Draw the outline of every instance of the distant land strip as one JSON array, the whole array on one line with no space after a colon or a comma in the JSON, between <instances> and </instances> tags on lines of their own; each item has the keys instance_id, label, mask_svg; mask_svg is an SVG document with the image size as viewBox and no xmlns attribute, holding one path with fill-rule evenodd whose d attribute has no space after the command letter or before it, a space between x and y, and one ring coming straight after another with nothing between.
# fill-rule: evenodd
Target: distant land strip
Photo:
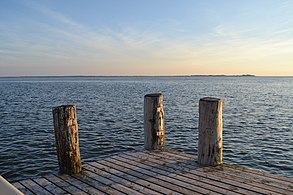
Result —
<instances>
[{"instance_id":1,"label":"distant land strip","mask_svg":"<svg viewBox=\"0 0 293 195\"><path fill-rule=\"evenodd\" d=\"M36 76L38 75L26 76L0 76L0 78L51 78L70 77L255 77L256 75L249 74L235 75L228 75L222 74L220 75L131 75L127 76L121 75L55 75L57 76L52 75L44 76L46 75Z\"/></svg>"},{"instance_id":2,"label":"distant land strip","mask_svg":"<svg viewBox=\"0 0 293 195\"><path fill-rule=\"evenodd\" d=\"M240 75L189 75L192 77L254 77L257 75L247 74L244 74Z\"/></svg>"}]
</instances>

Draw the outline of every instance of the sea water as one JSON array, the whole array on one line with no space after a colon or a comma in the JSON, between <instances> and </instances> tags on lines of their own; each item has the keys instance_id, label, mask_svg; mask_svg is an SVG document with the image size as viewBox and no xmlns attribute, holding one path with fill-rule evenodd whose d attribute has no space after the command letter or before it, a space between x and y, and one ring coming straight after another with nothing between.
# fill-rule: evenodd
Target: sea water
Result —
<instances>
[{"instance_id":1,"label":"sea water","mask_svg":"<svg viewBox=\"0 0 293 195\"><path fill-rule=\"evenodd\" d=\"M209 96L223 99L223 162L231 163L255 168L275 174L293 177L293 77L15 77L13 78L0 78L0 174L10 181L15 181L59 171L58 166L55 145L52 111L52 107L67 104L76 104L78 121L81 156L83 162L88 162L126 151L142 150L144 142L143 123L143 100L145 94L161 92L164 97L165 125L165 140L167 148L182 151L196 155L198 138L198 104L200 98Z\"/></svg>"}]
</instances>

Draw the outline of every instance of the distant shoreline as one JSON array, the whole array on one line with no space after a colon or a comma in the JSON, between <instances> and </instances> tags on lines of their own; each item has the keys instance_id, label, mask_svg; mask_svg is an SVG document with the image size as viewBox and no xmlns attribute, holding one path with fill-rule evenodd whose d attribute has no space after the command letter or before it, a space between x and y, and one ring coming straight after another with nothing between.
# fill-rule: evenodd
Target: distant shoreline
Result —
<instances>
[{"instance_id":1,"label":"distant shoreline","mask_svg":"<svg viewBox=\"0 0 293 195\"><path fill-rule=\"evenodd\" d=\"M159 76L151 75L127 75L129 76L121 75L55 75L57 76L50 75L46 76L44 75L38 76L34 75L30 76L0 76L0 78L51 78L70 77L92 77L256 77L256 75L249 74L235 75L228 75L222 74L220 75L157 75Z\"/></svg>"},{"instance_id":2,"label":"distant shoreline","mask_svg":"<svg viewBox=\"0 0 293 195\"><path fill-rule=\"evenodd\" d=\"M104 78L121 78L134 77L132 78L139 77L179 77L188 77L186 78L195 77L219 77L231 78L240 77L238 78L245 77L293 77L293 75L291 76L261 76L249 74L233 75L227 75L223 74L217 75L219 74L211 75L213 74L209 75L158 75L160 76L152 75L127 75L129 76L123 75L55 75L57 76L50 75L46 76L44 75L38 76L32 75L34 76L0 76L0 79L3 79L8 78L6 79L13 78L99 78L97 77Z\"/></svg>"},{"instance_id":3,"label":"distant shoreline","mask_svg":"<svg viewBox=\"0 0 293 195\"><path fill-rule=\"evenodd\" d=\"M247 74L244 74L240 75L189 75L192 77L254 77L257 75Z\"/></svg>"}]
</instances>

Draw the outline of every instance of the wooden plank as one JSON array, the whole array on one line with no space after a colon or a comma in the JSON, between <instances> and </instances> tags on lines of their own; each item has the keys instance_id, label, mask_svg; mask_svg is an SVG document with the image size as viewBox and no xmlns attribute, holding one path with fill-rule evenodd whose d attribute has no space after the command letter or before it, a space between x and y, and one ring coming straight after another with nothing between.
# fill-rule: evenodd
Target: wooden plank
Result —
<instances>
[{"instance_id":1,"label":"wooden plank","mask_svg":"<svg viewBox=\"0 0 293 195\"><path fill-rule=\"evenodd\" d=\"M222 182L229 183L236 185L244 189L247 189L258 193L271 194L278 194L280 193L274 192L270 189L266 188L262 185L254 185L252 181L246 180L245 180L234 175L235 176L230 176L221 171L219 171L208 169L204 169L204 168L202 169L192 170L192 172L197 171L197 173L198 175L200 171L204 175L206 171L206 175L207 173L210 177L214 176L221 179Z\"/></svg>"},{"instance_id":2,"label":"wooden plank","mask_svg":"<svg viewBox=\"0 0 293 195\"><path fill-rule=\"evenodd\" d=\"M203 171L203 172L212 170L212 171L210 174L227 179L232 180L237 182L242 183L242 185L251 188L249 189L254 189L255 191L268 193L275 194L280 194L287 193L290 191L282 189L267 185L264 183L259 183L255 180L245 178L242 173L235 175L237 174L226 173L228 172L224 169L220 170L221 169L215 169L213 170L210 168L203 168L201 169L196 170L199 171Z\"/></svg>"},{"instance_id":3,"label":"wooden plank","mask_svg":"<svg viewBox=\"0 0 293 195\"><path fill-rule=\"evenodd\" d=\"M282 181L293 184L293 178L290 178L278 175L275 175L262 171L252 168L240 166L229 164L225 164L225 166L228 166L235 169L240 169L238 170L243 171L251 173L255 175L258 175L271 178L271 179L275 179L281 182ZM164 151L161 153L165 154L181 156L182 158L197 159L195 155L188 154L183 152L173 151ZM293 188L293 186L290 187Z\"/></svg>"},{"instance_id":4,"label":"wooden plank","mask_svg":"<svg viewBox=\"0 0 293 195\"><path fill-rule=\"evenodd\" d=\"M137 192L120 184L117 184L111 180L108 179L100 175L97 174L99 173L94 173L90 171L86 170L84 170L84 172L87 176L92 178L93 179L102 183L106 186L108 186L116 190L115 194L141 194Z\"/></svg>"},{"instance_id":5,"label":"wooden plank","mask_svg":"<svg viewBox=\"0 0 293 195\"><path fill-rule=\"evenodd\" d=\"M197 160L196 156L190 155L186 156L188 155L185 155L185 153L173 152L174 151L170 152L163 151L159 154L164 154L170 156L172 156L178 159L193 160L197 162ZM155 154L157 154L156 152Z\"/></svg>"},{"instance_id":6,"label":"wooden plank","mask_svg":"<svg viewBox=\"0 0 293 195\"><path fill-rule=\"evenodd\" d=\"M279 193L285 193L289 191L293 192L293 188L292 183L293 185L293 179L291 183L281 180L279 180L275 178L267 177L268 174L263 175L255 174L251 172L242 171L242 169L239 169L237 166L234 168L229 165L227 166L226 164L221 167L221 168L225 174L241 178L247 182L248 183L252 183L253 186L258 186L265 189L273 191ZM169 157L170 153L168 154L164 153L163 157L174 159L174 156ZM161 153L157 155L161 156ZM242 168L245 169L247 168Z\"/></svg>"},{"instance_id":7,"label":"wooden plank","mask_svg":"<svg viewBox=\"0 0 293 195\"><path fill-rule=\"evenodd\" d=\"M251 168L239 166L237 166L229 164L225 164L225 166L226 166L236 169L246 172L261 176L266 177L277 180L280 182L286 182L287 184L289 183L293 184L293 178L288 178L283 176L275 175L258 170ZM293 185L290 186L293 188Z\"/></svg>"},{"instance_id":8,"label":"wooden plank","mask_svg":"<svg viewBox=\"0 0 293 195\"><path fill-rule=\"evenodd\" d=\"M149 159L142 162L143 158L137 158L137 155L133 154L128 154L122 157L126 158L132 161L136 161L137 163L141 163L147 165L151 167L150 169L152 169L158 167L163 170L171 173L167 176L173 177L184 182L186 182L204 189L210 190L216 193L227 194L233 194L235 195L240 193L235 187L231 186L226 186L223 189L223 185L215 185L215 181L208 181L208 182L202 177L195 177L194 175L188 174L189 169L186 168L182 169L176 169L181 165L179 164L171 164L165 163L162 161L150 158L146 156Z\"/></svg>"},{"instance_id":9,"label":"wooden plank","mask_svg":"<svg viewBox=\"0 0 293 195\"><path fill-rule=\"evenodd\" d=\"M127 154L123 157L133 161L137 161L138 163L142 163L148 165L152 167L159 168L166 171L171 173L176 174L177 179L183 178L184 183L185 182L190 182L191 184L199 186L205 189L209 189L214 191L218 193L229 194L229 193L234 194L236 194L234 192L230 192L232 188L229 186L225 188L222 187L224 186L217 187L214 182L216 181L205 181L204 178L200 177L195 177L195 175L188 174L190 168L183 167L181 166L181 162L179 163L169 163L162 160L161 159L159 160L155 157L149 157L147 154L141 153L138 158L137 154ZM144 160L145 158L149 160Z\"/></svg>"},{"instance_id":10,"label":"wooden plank","mask_svg":"<svg viewBox=\"0 0 293 195\"><path fill-rule=\"evenodd\" d=\"M31 179L27 179L27 180L20 181L21 184L27 188L32 192L35 194L39 194L50 195L51 193L41 186L32 180Z\"/></svg>"},{"instance_id":11,"label":"wooden plank","mask_svg":"<svg viewBox=\"0 0 293 195\"><path fill-rule=\"evenodd\" d=\"M240 188L256 192L257 193L273 194L277 194L276 192L269 190L265 188L266 186L260 184L256 185L255 185L251 182L248 181L242 178L235 175L236 176L231 176L227 174L219 169L208 167L206 168L200 168L192 170L190 171L193 173L202 174L200 175L206 176L220 180L224 183L231 184L232 184L239 187ZM167 161L171 161L172 163L172 160L169 160L166 158ZM155 154L158 155L164 155L162 154ZM191 166L186 164L185 166ZM175 161L177 160L173 160L173 162ZM249 186L247 183L249 182Z\"/></svg>"},{"instance_id":12,"label":"wooden plank","mask_svg":"<svg viewBox=\"0 0 293 195\"><path fill-rule=\"evenodd\" d=\"M177 179L179 178L170 177L170 175L171 173L155 168L156 167L150 168L149 166L138 163L124 159L121 157L114 156L115 160L117 160L121 163L122 162L134 167L140 168L142 170L139 170L149 174L150 174L154 177L159 178L173 184L181 187L187 190L193 191L193 193L205 194L210 193L208 194L213 194L214 192L210 190L204 189L197 186L195 186L180 180Z\"/></svg>"},{"instance_id":13,"label":"wooden plank","mask_svg":"<svg viewBox=\"0 0 293 195\"><path fill-rule=\"evenodd\" d=\"M111 186L108 186L92 178L91 175L92 173L85 170L82 174L73 175L73 177L95 188L107 194L124 195L124 193L112 188Z\"/></svg>"},{"instance_id":14,"label":"wooden plank","mask_svg":"<svg viewBox=\"0 0 293 195\"><path fill-rule=\"evenodd\" d=\"M107 183L107 185L112 186L112 187L124 192L124 193L129 194L131 194L144 195L138 191L137 192L134 188L133 190L133 185L122 185L116 180L120 178L118 178L113 175L109 175L109 174L102 170L100 170L88 164L84 166L84 169L90 172L91 172L97 176L94 177L99 177L100 179L101 175Z\"/></svg>"},{"instance_id":15,"label":"wooden plank","mask_svg":"<svg viewBox=\"0 0 293 195\"><path fill-rule=\"evenodd\" d=\"M20 183L18 182L13 183L11 184L13 185L24 194L27 195L33 195L33 193L27 188Z\"/></svg>"},{"instance_id":16,"label":"wooden plank","mask_svg":"<svg viewBox=\"0 0 293 195\"><path fill-rule=\"evenodd\" d=\"M224 166L224 170L226 174L235 175L246 179L247 180L252 181L255 183L262 184L269 187L266 188L269 189L270 189L276 192L282 193L291 191L290 192L293 194L293 183L290 184L290 183L282 181L261 175L249 173L250 172L240 171L238 170L240 169L232 169L234 168Z\"/></svg>"},{"instance_id":17,"label":"wooden plank","mask_svg":"<svg viewBox=\"0 0 293 195\"><path fill-rule=\"evenodd\" d=\"M83 191L79 189L67 182L54 175L47 175L49 176L44 176L44 178L45 178L49 181L54 184L68 193L73 194L79 195L83 195L87 194Z\"/></svg>"},{"instance_id":18,"label":"wooden plank","mask_svg":"<svg viewBox=\"0 0 293 195\"><path fill-rule=\"evenodd\" d=\"M264 171L259 170L252 168L244 166L240 166L231 164L225 164L225 166L228 166L235 169L240 169L238 170L243 171L251 173L255 175L260 175L266 177L267 177L278 180L278 181L282 181L286 182L291 183L293 182L293 178L286 177L278 175L274 175L266 172ZM174 155L172 154L174 153L184 158L196 159L195 155L193 155L182 152L175 151L167 152L164 151L163 153L168 154Z\"/></svg>"},{"instance_id":19,"label":"wooden plank","mask_svg":"<svg viewBox=\"0 0 293 195\"><path fill-rule=\"evenodd\" d=\"M164 159L168 158L172 160L176 160L176 163L178 164L180 163L191 164L195 167L193 168L198 168L201 166L193 159L185 158L181 158L179 157L175 154L169 154L175 156L162 155L161 153L155 152L138 152L136 153L125 153L128 155L132 154L131 155L136 157L139 158L155 158L155 159L163 162L165 163L169 163ZM173 161L172 163L174 163ZM178 168L180 168L179 166Z\"/></svg>"},{"instance_id":20,"label":"wooden plank","mask_svg":"<svg viewBox=\"0 0 293 195\"><path fill-rule=\"evenodd\" d=\"M98 163L99 162L95 162L93 163L89 163L87 168L91 168L87 170L89 170L93 172L97 172L97 171L105 177L114 181L121 184L122 185L140 192L144 194L161 194L156 191L150 189L140 183L139 183L135 181L139 179L137 178L133 178L132 176L132 180L127 179L130 177L122 177L118 174L116 173L118 172L113 169Z\"/></svg>"},{"instance_id":21,"label":"wooden plank","mask_svg":"<svg viewBox=\"0 0 293 195\"><path fill-rule=\"evenodd\" d=\"M179 158L190 159L196 159L197 161L197 154L191 154L187 153L174 150L166 150L161 152L162 154L175 155Z\"/></svg>"},{"instance_id":22,"label":"wooden plank","mask_svg":"<svg viewBox=\"0 0 293 195\"><path fill-rule=\"evenodd\" d=\"M277 176L257 171L256 170L257 174L252 170L245 168L240 168L236 165L236 169L239 169L239 173L230 173L227 169L226 164L225 167L224 173L226 174L230 174L231 176L235 175L236 177L240 177L248 183L253 183L248 185L250 185L266 189L276 193L292 193L293 185L292 187L293 181L289 178L282 179L280 180L278 176ZM190 162L186 161L185 163L189 163L196 159L193 154L191 155L183 153L176 153L175 155L169 152L164 152L160 153L151 153L152 156L155 155L161 156L162 159L162 153L167 155L163 155L166 158L170 158L168 157L172 156L171 158L175 159L179 157L183 159L190 159ZM291 181L292 182L287 182L287 181ZM192 163L193 165L196 163ZM232 165L227 165L230 166Z\"/></svg>"},{"instance_id":23,"label":"wooden plank","mask_svg":"<svg viewBox=\"0 0 293 195\"><path fill-rule=\"evenodd\" d=\"M111 164L114 166L119 167L119 170L121 170L128 173L152 183L159 185L165 188L167 189L165 190L170 190L174 193L187 194L200 194L195 192L184 188L175 184L171 183L170 182L170 181L163 176L161 176L152 172L146 171L143 170L136 167L123 162L112 159L109 161L98 161L101 163Z\"/></svg>"},{"instance_id":24,"label":"wooden plank","mask_svg":"<svg viewBox=\"0 0 293 195\"><path fill-rule=\"evenodd\" d=\"M287 186L291 189L293 188L292 183L293 185L293 178L289 178L281 176L272 175L272 174L257 170L250 168L239 166L234 165L230 164L224 164L225 169L226 168L230 168L234 170L237 170L241 172L245 172L245 174L249 174L253 176L264 178L265 178L271 181L277 182L281 185L283 185ZM182 156L182 158L196 159L194 156L189 154L183 153L173 152L172 150L171 154L170 152L162 152L162 153L167 155L168 158L169 156L170 155L175 155L172 153L175 153L177 155ZM271 182L266 182L269 183Z\"/></svg>"},{"instance_id":25,"label":"wooden plank","mask_svg":"<svg viewBox=\"0 0 293 195\"><path fill-rule=\"evenodd\" d=\"M13 185L25 194L62 194L66 193L75 194L116 194L120 195L127 194L152 194L156 195L161 194L173 194L177 195L182 194L227 194L231 195L242 194L293 194L293 179L271 175L266 173L245 168L226 164L214 168L210 167L199 167L195 157L197 156L179 152L167 151L159 152L154 151L150 152L138 152L124 153L118 156L114 156L85 165L84 173L71 176L67 175L50 175L43 178L31 179L13 183Z\"/></svg>"},{"instance_id":26,"label":"wooden plank","mask_svg":"<svg viewBox=\"0 0 293 195\"><path fill-rule=\"evenodd\" d=\"M225 182L227 183L221 181L221 178L217 177L210 177L209 175L205 174L194 174L193 171L198 168L198 164L194 162L196 166L192 165L186 166L183 162L187 162L186 161L182 161L181 163L180 159L178 164L178 162L171 161L172 162L171 164L169 159L169 162L168 159L162 160L162 158L160 155L158 162L155 162L159 164L161 163L165 163L167 167L168 166L175 166L172 168L176 169L177 168L182 170L183 172L182 174L185 176L193 178L196 177L203 182L216 186L220 188L225 189L229 191L236 191L237 193L248 194L259 194L258 192L254 192L248 189L244 189L232 183L233 184ZM155 155L152 155L148 153L145 153L146 156L147 154L149 159L153 158L156 160L157 160ZM142 155L144 154L139 154Z\"/></svg>"},{"instance_id":27,"label":"wooden plank","mask_svg":"<svg viewBox=\"0 0 293 195\"><path fill-rule=\"evenodd\" d=\"M105 195L107 194L103 192L83 182L71 176L67 175L60 175L59 177L64 180L65 180L71 184L72 185L78 188L88 194L94 194Z\"/></svg>"},{"instance_id":28,"label":"wooden plank","mask_svg":"<svg viewBox=\"0 0 293 195\"><path fill-rule=\"evenodd\" d=\"M224 183L225 186L229 185L229 188L226 187L227 190L237 190L237 189L246 194L251 194L253 193L258 194L258 192L254 192L249 190L250 189L240 189L242 188L238 189L237 186L239 185L230 185L230 183ZM222 188L223 183L219 181L221 181L221 178L208 178L214 181L212 182L218 181L218 182L222 186L218 186ZM167 162L164 162L161 160L165 158L163 157L159 157L158 162L162 162L164 166L165 165L169 165L165 163ZM172 167L175 169L181 165L178 166L178 163L180 163L180 161L176 161L174 162L173 162L176 167ZM149 157L154 157L152 152L151 154L150 152ZM138 154L136 153L135 153L136 155ZM140 154L145 154L143 153L142 153ZM191 168L196 168L194 167L193 167ZM139 158L138 156L137 158ZM202 175L201 177L203 177Z\"/></svg>"},{"instance_id":29,"label":"wooden plank","mask_svg":"<svg viewBox=\"0 0 293 195\"><path fill-rule=\"evenodd\" d=\"M98 161L100 165L101 164L109 167L112 169L113 169L118 172L120 177L126 178L132 181L137 182L142 185L155 190L163 194L170 194L177 195L182 194L164 187L163 185L159 185L162 183L158 180L155 182L149 182L149 181L145 179L150 177L141 173L124 167L111 162L112 161L108 161L102 160L104 161Z\"/></svg>"},{"instance_id":30,"label":"wooden plank","mask_svg":"<svg viewBox=\"0 0 293 195\"><path fill-rule=\"evenodd\" d=\"M66 192L59 187L52 183L46 179L44 178L36 178L38 179L33 179L35 183L36 182L37 183L48 191L54 194L65 194Z\"/></svg>"}]
</instances>

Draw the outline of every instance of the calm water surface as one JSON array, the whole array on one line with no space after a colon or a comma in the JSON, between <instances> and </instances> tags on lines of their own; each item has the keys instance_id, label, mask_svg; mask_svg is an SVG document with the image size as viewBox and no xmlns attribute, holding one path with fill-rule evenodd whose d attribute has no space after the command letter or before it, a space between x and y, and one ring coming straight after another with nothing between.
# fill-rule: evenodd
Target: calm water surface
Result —
<instances>
[{"instance_id":1,"label":"calm water surface","mask_svg":"<svg viewBox=\"0 0 293 195\"><path fill-rule=\"evenodd\" d=\"M207 96L213 96L223 99L223 120L224 124L223 133L223 156L224 162L243 165L266 171L271 173L293 177L293 77L64 77L36 78L0 78L0 174L10 181L14 181L58 171L58 166L55 148L55 142L52 118L52 107L67 104L76 104L79 129L81 156L83 162L93 161L107 156L126 151L143 149L143 98L146 93L162 92L164 96L166 139L166 147L197 155L198 103L200 98Z\"/></svg>"}]
</instances>

